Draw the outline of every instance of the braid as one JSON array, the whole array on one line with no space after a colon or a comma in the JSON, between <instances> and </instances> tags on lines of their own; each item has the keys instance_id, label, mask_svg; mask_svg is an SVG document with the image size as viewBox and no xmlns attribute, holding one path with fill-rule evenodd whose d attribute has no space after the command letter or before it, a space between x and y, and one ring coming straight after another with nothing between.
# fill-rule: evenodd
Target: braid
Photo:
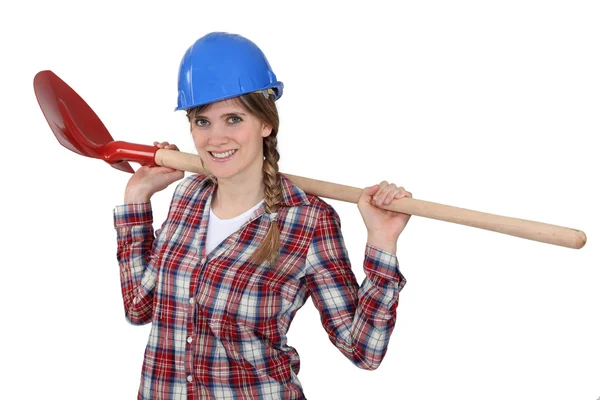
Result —
<instances>
[{"instance_id":1,"label":"braid","mask_svg":"<svg viewBox=\"0 0 600 400\"><path fill-rule=\"evenodd\" d=\"M276 213L279 209L282 201L282 191L281 178L279 173L278 164L280 156L276 148L277 144L276 132L272 132L270 135L263 139L263 151L265 158L263 162L263 175L265 202L266 214ZM279 254L280 242L280 231L276 220L271 222L266 237L252 255L252 260L259 264L266 260L272 265L276 260Z\"/></svg>"},{"instance_id":2,"label":"braid","mask_svg":"<svg viewBox=\"0 0 600 400\"><path fill-rule=\"evenodd\" d=\"M263 164L263 176L265 187L265 196L266 210L270 213L275 212L279 209L282 199L282 189L278 165L280 157L279 153L276 148L277 142L277 138L271 135L263 139L263 146L265 157Z\"/></svg>"}]
</instances>

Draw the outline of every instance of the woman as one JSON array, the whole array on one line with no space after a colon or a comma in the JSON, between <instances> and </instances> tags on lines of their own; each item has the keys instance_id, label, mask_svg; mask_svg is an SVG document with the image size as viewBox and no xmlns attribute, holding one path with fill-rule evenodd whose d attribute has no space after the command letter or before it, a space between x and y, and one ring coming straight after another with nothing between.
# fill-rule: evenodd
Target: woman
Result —
<instances>
[{"instance_id":1,"label":"woman","mask_svg":"<svg viewBox=\"0 0 600 400\"><path fill-rule=\"evenodd\" d=\"M134 324L153 323L145 354L139 394L139 399L305 399L298 376L300 362L297 351L286 343L286 332L297 310L311 297L332 343L359 368L376 369L384 356L394 326L399 292L405 284L395 255L397 239L411 216L376 207L402 197L411 197L411 193L386 182L363 189L358 206L368 231L364 267L366 278L359 289L344 245L339 216L331 206L318 197L304 192L278 172L277 138L279 121L275 102L282 94L283 84L278 81L263 53L254 43L238 35L211 33L197 40L186 53L180 65L178 110L186 110L194 144L209 175L190 175L176 186L166 221L153 236L150 196L185 176L183 172L164 167L140 167L127 184L124 203L114 209L123 297L127 319ZM178 150L173 144L155 142L156 147Z\"/></svg>"}]
</instances>

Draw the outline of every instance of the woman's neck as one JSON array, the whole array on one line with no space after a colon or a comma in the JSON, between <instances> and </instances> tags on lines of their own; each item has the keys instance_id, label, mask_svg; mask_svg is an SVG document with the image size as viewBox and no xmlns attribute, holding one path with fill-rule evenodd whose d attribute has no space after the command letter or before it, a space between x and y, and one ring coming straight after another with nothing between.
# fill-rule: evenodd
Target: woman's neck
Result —
<instances>
[{"instance_id":1,"label":"woman's neck","mask_svg":"<svg viewBox=\"0 0 600 400\"><path fill-rule=\"evenodd\" d=\"M250 209L264 199L264 185L261 178L260 185L253 182L247 182L235 184L219 181L217 186L213 194L211 205L213 211L219 218L228 219L235 217Z\"/></svg>"}]
</instances>

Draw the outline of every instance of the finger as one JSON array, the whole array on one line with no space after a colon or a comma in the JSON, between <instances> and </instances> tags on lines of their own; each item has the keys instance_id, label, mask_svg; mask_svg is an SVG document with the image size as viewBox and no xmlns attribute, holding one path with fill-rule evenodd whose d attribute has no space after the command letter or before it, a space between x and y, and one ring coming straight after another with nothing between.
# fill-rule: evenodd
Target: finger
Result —
<instances>
[{"instance_id":1,"label":"finger","mask_svg":"<svg viewBox=\"0 0 600 400\"><path fill-rule=\"evenodd\" d=\"M373 200L378 201L383 190L388 184L388 182L384 180L379 184L378 185L378 189L374 196L373 195Z\"/></svg>"},{"instance_id":2,"label":"finger","mask_svg":"<svg viewBox=\"0 0 600 400\"><path fill-rule=\"evenodd\" d=\"M406 192L403 187L400 187L395 190L388 195L384 204L389 204L395 199L404 198L402 197L407 197Z\"/></svg>"},{"instance_id":3,"label":"finger","mask_svg":"<svg viewBox=\"0 0 600 400\"><path fill-rule=\"evenodd\" d=\"M394 196L394 197L398 198L397 197L406 195L408 192L403 188L405 187L400 187L395 191Z\"/></svg>"},{"instance_id":4,"label":"finger","mask_svg":"<svg viewBox=\"0 0 600 400\"><path fill-rule=\"evenodd\" d=\"M404 198L405 197L412 198L412 193L407 191L406 192L404 188L399 188L397 192L395 194L393 198L396 199Z\"/></svg>"},{"instance_id":5,"label":"finger","mask_svg":"<svg viewBox=\"0 0 600 400\"><path fill-rule=\"evenodd\" d=\"M361 195L359 199L359 202L365 202L370 204L374 204L372 195L377 191L378 185L372 185L374 186L365 187L361 193Z\"/></svg>"},{"instance_id":6,"label":"finger","mask_svg":"<svg viewBox=\"0 0 600 400\"><path fill-rule=\"evenodd\" d=\"M396 193L398 192L399 188L394 184L390 184L386 189L390 188L389 189L385 194L384 200L382 204L390 204L392 200L393 200Z\"/></svg>"},{"instance_id":7,"label":"finger","mask_svg":"<svg viewBox=\"0 0 600 400\"><path fill-rule=\"evenodd\" d=\"M393 198L393 194L397 188L395 184L392 183L385 187L382 192L378 197L378 204L388 204L391 199Z\"/></svg>"},{"instance_id":8,"label":"finger","mask_svg":"<svg viewBox=\"0 0 600 400\"><path fill-rule=\"evenodd\" d=\"M367 197L367 199L371 199L375 192L377 191L378 185L372 185L374 186L366 187L361 194Z\"/></svg>"}]
</instances>

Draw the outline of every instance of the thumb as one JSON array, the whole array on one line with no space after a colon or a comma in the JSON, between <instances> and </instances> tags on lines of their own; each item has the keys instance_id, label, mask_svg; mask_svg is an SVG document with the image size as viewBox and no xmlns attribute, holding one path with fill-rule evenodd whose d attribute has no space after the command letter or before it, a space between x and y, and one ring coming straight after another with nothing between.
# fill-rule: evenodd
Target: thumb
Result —
<instances>
[{"instance_id":1,"label":"thumb","mask_svg":"<svg viewBox=\"0 0 600 400\"><path fill-rule=\"evenodd\" d=\"M366 200L375 194L377 190L379 185L377 183L376 185L368 187L367 187L363 190L362 197Z\"/></svg>"},{"instance_id":2,"label":"thumb","mask_svg":"<svg viewBox=\"0 0 600 400\"><path fill-rule=\"evenodd\" d=\"M379 184L377 184L370 187L366 188L365 193L369 195L371 195L375 194L378 188Z\"/></svg>"}]
</instances>

